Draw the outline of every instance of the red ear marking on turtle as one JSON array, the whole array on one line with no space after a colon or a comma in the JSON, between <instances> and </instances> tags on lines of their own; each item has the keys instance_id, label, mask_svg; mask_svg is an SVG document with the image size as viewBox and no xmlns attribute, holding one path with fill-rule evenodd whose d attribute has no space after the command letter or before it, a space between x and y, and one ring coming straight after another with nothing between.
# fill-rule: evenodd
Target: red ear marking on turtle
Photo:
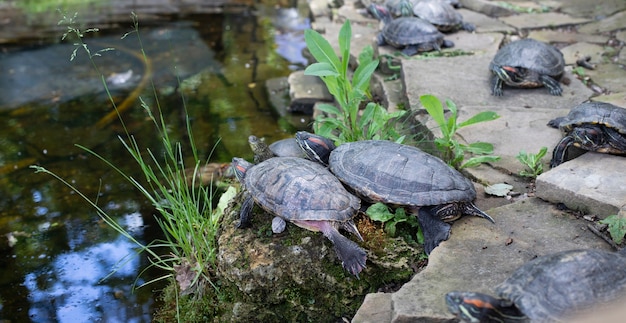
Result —
<instances>
[{"instance_id":1,"label":"red ear marking on turtle","mask_svg":"<svg viewBox=\"0 0 626 323\"><path fill-rule=\"evenodd\" d=\"M516 73L517 71L518 70L514 67L508 66L502 66L502 69L506 70L510 72Z\"/></svg>"},{"instance_id":2,"label":"red ear marking on turtle","mask_svg":"<svg viewBox=\"0 0 626 323\"><path fill-rule=\"evenodd\" d=\"M325 141L319 138L313 137L311 137L307 139L315 143L323 146L324 148L329 149L331 148L326 144L326 142Z\"/></svg>"},{"instance_id":3,"label":"red ear marking on turtle","mask_svg":"<svg viewBox=\"0 0 626 323\"><path fill-rule=\"evenodd\" d=\"M471 299L466 298L462 301L471 305L472 305L477 308L487 308L494 309L493 305L491 303L478 299L475 298Z\"/></svg>"}]
</instances>

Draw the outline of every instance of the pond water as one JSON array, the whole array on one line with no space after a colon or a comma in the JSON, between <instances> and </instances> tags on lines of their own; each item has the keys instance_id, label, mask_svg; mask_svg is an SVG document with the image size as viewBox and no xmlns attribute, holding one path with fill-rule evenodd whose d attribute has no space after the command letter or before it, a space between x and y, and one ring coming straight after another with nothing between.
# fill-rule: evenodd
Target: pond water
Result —
<instances>
[{"instance_id":1,"label":"pond water","mask_svg":"<svg viewBox=\"0 0 626 323\"><path fill-rule=\"evenodd\" d=\"M190 117L195 141L202 158L215 162L228 162L233 156L252 157L246 142L249 134L264 136L270 141L290 136L294 130L279 119L270 107L264 85L265 80L286 75L306 64L299 51L303 48L302 30L308 27L307 13L294 7L277 7L273 4L260 4L254 8L246 7L234 13L188 15L144 26L139 15L139 32L120 39L131 27L88 34L84 39L92 53L105 48L115 48L93 58L97 70L80 47L75 60L69 61L75 46L70 42L59 42L61 34L47 42L25 46L4 45L0 57L0 188L0 320L44 322L148 322L158 302L153 292L164 286L156 284L132 291L132 287L164 274L152 269L142 273L148 262L142 254L135 256L137 246L103 223L95 210L69 188L49 175L34 172L28 165L40 165L56 173L94 201L140 242L147 243L163 235L154 220L155 212L140 194L112 168L76 145L91 149L131 176L141 177L141 172L117 138L125 132L112 107L102 82L102 74L112 97L122 112L124 125L144 149L160 152L160 139L136 96L152 107L160 105L172 139L189 145L185 133L185 106ZM143 60L142 49L149 59Z\"/></svg>"}]
</instances>

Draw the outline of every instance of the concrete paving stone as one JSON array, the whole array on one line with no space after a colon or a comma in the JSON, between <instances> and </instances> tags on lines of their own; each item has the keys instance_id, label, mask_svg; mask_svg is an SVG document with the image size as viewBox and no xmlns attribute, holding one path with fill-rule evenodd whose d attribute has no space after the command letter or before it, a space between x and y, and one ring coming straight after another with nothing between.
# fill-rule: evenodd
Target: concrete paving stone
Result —
<instances>
[{"instance_id":1,"label":"concrete paving stone","mask_svg":"<svg viewBox=\"0 0 626 323\"><path fill-rule=\"evenodd\" d=\"M604 0L600 1L578 0L559 0L563 4L558 8L562 12L577 17L586 17L600 19L620 11L626 10L626 1L620 0Z\"/></svg>"},{"instance_id":2,"label":"concrete paving stone","mask_svg":"<svg viewBox=\"0 0 626 323\"><path fill-rule=\"evenodd\" d=\"M350 54L351 56L350 61L351 67L356 68L359 54L368 46L375 47L375 38L378 33L378 21L373 19L369 19L367 24L360 24L352 23L351 26L352 33ZM319 26L323 27L325 39L332 45L338 55L339 55L338 35L343 23L330 22Z\"/></svg>"},{"instance_id":3,"label":"concrete paving stone","mask_svg":"<svg viewBox=\"0 0 626 323\"><path fill-rule=\"evenodd\" d=\"M575 65L577 60L583 58L587 56L591 57L589 62L593 64L597 64L604 61L603 55L604 51L604 47L599 45L585 42L578 42L560 49L563 54L566 65Z\"/></svg>"},{"instance_id":4,"label":"concrete paving stone","mask_svg":"<svg viewBox=\"0 0 626 323\"><path fill-rule=\"evenodd\" d=\"M593 82L606 89L613 93L618 92L626 92L626 82L623 81L626 79L626 72L623 68L616 64L598 64L594 70L585 70L586 75L590 76Z\"/></svg>"},{"instance_id":5,"label":"concrete paving stone","mask_svg":"<svg viewBox=\"0 0 626 323\"><path fill-rule=\"evenodd\" d=\"M578 18L555 12L548 12L546 13L539 13L521 14L498 18L502 21L507 24L519 29L526 29L549 28L579 24L591 21L585 18Z\"/></svg>"},{"instance_id":6,"label":"concrete paving stone","mask_svg":"<svg viewBox=\"0 0 626 323\"><path fill-rule=\"evenodd\" d=\"M609 37L604 35L595 35L577 33L570 30L559 30L544 29L540 30L534 30L530 31L527 37L549 43L570 43L583 42L599 44L605 44L609 39Z\"/></svg>"},{"instance_id":7,"label":"concrete paving stone","mask_svg":"<svg viewBox=\"0 0 626 323\"><path fill-rule=\"evenodd\" d=\"M510 26L505 24L499 20L484 14L470 10L461 8L457 10L463 17L464 21L474 24L476 28L475 32L480 33L490 33L494 32L507 33L511 33L516 32L514 28Z\"/></svg>"},{"instance_id":8,"label":"concrete paving stone","mask_svg":"<svg viewBox=\"0 0 626 323\"><path fill-rule=\"evenodd\" d=\"M586 100L591 96L592 92L567 69L563 78L570 80L568 85L561 84L563 88L563 96L552 96L544 87L533 89L522 89L505 87L503 96L497 97L491 95L489 64L493 56L481 55L475 55L426 60L405 60L402 64L402 73L409 104L412 109L422 109L419 96L426 94L435 95L443 101L450 99L460 107L467 106L512 106L534 108L568 109ZM446 75L443 71L449 71Z\"/></svg>"},{"instance_id":9,"label":"concrete paving stone","mask_svg":"<svg viewBox=\"0 0 626 323\"><path fill-rule=\"evenodd\" d=\"M616 39L621 41L622 42L626 42L626 31L618 31L615 35Z\"/></svg>"},{"instance_id":10,"label":"concrete paving stone","mask_svg":"<svg viewBox=\"0 0 626 323\"><path fill-rule=\"evenodd\" d=\"M575 219L556 210L553 205L536 198L529 198L512 204L486 211L497 221L495 225L475 217L465 217L455 222L449 240L443 242L430 254L428 266L400 289L390 295L391 301L381 295L366 300L355 316L352 322L371 322L365 319L373 316L366 311L387 312L391 306L392 314L391 321L382 319L376 322L456 322L445 306L444 295L454 290L483 292L493 294L494 287L502 282L518 267L535 257L566 250L592 248L609 249L607 244L586 229L587 221Z\"/></svg>"},{"instance_id":11,"label":"concrete paving stone","mask_svg":"<svg viewBox=\"0 0 626 323\"><path fill-rule=\"evenodd\" d=\"M557 203L564 203L568 208L581 211L587 214L592 214L604 219L608 215L617 214L626 204L626 165L626 157L589 152L558 166L539 176L536 181L536 196L550 202Z\"/></svg>"},{"instance_id":12,"label":"concrete paving stone","mask_svg":"<svg viewBox=\"0 0 626 323\"><path fill-rule=\"evenodd\" d=\"M578 28L578 31L584 33L600 33L613 31L623 29L626 24L626 11L622 11L615 14L611 16L582 26Z\"/></svg>"}]
</instances>

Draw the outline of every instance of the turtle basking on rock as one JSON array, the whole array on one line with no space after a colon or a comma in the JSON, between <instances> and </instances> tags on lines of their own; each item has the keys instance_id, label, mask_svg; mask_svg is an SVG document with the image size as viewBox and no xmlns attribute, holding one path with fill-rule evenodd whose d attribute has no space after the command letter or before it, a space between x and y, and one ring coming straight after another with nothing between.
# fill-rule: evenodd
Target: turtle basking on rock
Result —
<instances>
[{"instance_id":1,"label":"turtle basking on rock","mask_svg":"<svg viewBox=\"0 0 626 323\"><path fill-rule=\"evenodd\" d=\"M344 184L364 200L372 203L381 202L393 206L404 207L416 216L424 233L424 248L427 255L442 241L448 238L450 226L447 222L453 221L464 215L478 216L494 222L491 217L476 207L472 202L477 196L472 182L440 159L424 152L415 147L382 140L370 140L345 143L335 148L327 138L301 131L296 134L296 139L309 158L329 166L330 171Z\"/></svg>"},{"instance_id":2,"label":"turtle basking on rock","mask_svg":"<svg viewBox=\"0 0 626 323\"><path fill-rule=\"evenodd\" d=\"M503 84L513 87L526 88L533 88L545 86L552 95L560 96L562 93L562 89L558 81L563 76L565 63L562 53L556 48L548 44L532 39L522 39L507 44L498 51L488 67L492 73L491 84L492 95L497 96L503 96Z\"/></svg>"},{"instance_id":3,"label":"turtle basking on rock","mask_svg":"<svg viewBox=\"0 0 626 323\"><path fill-rule=\"evenodd\" d=\"M573 250L556 253L536 258L516 269L510 277L496 288L497 298L489 295L475 292L449 292L445 297L449 311L465 322L559 322L567 322L583 311L618 300L626 301L626 248L618 252L612 252L600 250Z\"/></svg>"},{"instance_id":4,"label":"turtle basking on rock","mask_svg":"<svg viewBox=\"0 0 626 323\"><path fill-rule=\"evenodd\" d=\"M254 203L260 205L263 209L276 216L272 224L273 231L277 233L285 229L285 220L308 230L320 232L333 243L335 250L345 269L356 277L364 269L366 261L366 252L355 243L339 233L340 228L352 233L363 240L352 219L357 213L360 208L361 200L348 192L337 178L324 167L315 162L296 157L275 157L254 165L240 158L233 158L232 165L237 178L242 184L244 188L245 199L241 207L239 227L245 227L249 221Z\"/></svg>"},{"instance_id":5,"label":"turtle basking on rock","mask_svg":"<svg viewBox=\"0 0 626 323\"><path fill-rule=\"evenodd\" d=\"M579 105L572 109L567 116L557 118L550 121L548 125L552 127L561 129L566 135L555 147L550 165L551 167L555 167L566 161L567 152L571 146L590 151L620 155L626 155L626 109L612 104L600 102L587 102Z\"/></svg>"}]
</instances>

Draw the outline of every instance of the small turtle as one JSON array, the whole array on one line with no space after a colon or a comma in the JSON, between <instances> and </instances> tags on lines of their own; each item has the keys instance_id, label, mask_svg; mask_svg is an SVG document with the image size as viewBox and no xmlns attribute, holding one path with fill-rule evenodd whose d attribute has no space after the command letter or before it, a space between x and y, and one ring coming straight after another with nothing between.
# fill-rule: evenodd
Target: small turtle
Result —
<instances>
[{"instance_id":1,"label":"small turtle","mask_svg":"<svg viewBox=\"0 0 626 323\"><path fill-rule=\"evenodd\" d=\"M300 148L294 138L287 138L274 142L268 146L264 141L251 134L248 138L249 145L254 154L254 163L256 164L273 157L298 157L305 158L304 152Z\"/></svg>"},{"instance_id":2,"label":"small turtle","mask_svg":"<svg viewBox=\"0 0 626 323\"><path fill-rule=\"evenodd\" d=\"M521 322L531 320L535 322L567 321L584 310L613 301L625 299L626 295L626 253L623 248L619 253L600 250L572 250L552 254L533 259L520 267L504 282L495 289L499 298L477 292L449 292L445 297L449 311L465 322Z\"/></svg>"},{"instance_id":3,"label":"small turtle","mask_svg":"<svg viewBox=\"0 0 626 323\"><path fill-rule=\"evenodd\" d=\"M277 217L272 222L272 227L277 233L285 229L285 220L310 231L319 231L333 243L335 250L345 269L356 277L366 265L366 252L355 243L339 233L338 229L342 228L363 240L352 219L360 208L360 199L349 193L332 173L324 167L315 162L296 157L278 157L268 159L256 165L250 163L240 158L233 158L232 165L235 174L244 187L245 197L240 213L240 227L246 226L249 221L253 206L255 202L264 209Z\"/></svg>"},{"instance_id":4,"label":"small turtle","mask_svg":"<svg viewBox=\"0 0 626 323\"><path fill-rule=\"evenodd\" d=\"M424 245L425 251L428 255L440 242L448 238L450 225L444 222L454 221L464 214L478 216L494 222L492 218L477 208L472 202L477 195L471 181L439 159L414 147L383 140L369 140L345 143L334 149L327 158L330 147L326 144L329 139L301 131L296 134L296 139L309 158L329 166L331 172L360 197L369 202L381 202L392 205L406 207L408 211L416 215L423 231L425 240Z\"/></svg>"},{"instance_id":5,"label":"small turtle","mask_svg":"<svg viewBox=\"0 0 626 323\"><path fill-rule=\"evenodd\" d=\"M569 147L574 146L585 150L620 155L626 155L626 109L608 103L596 102L587 102L579 105L572 109L567 116L554 119L549 121L548 125L555 128L559 128L566 133L565 137L556 145L550 165L551 167L555 167L564 162L566 158Z\"/></svg>"},{"instance_id":6,"label":"small turtle","mask_svg":"<svg viewBox=\"0 0 626 323\"><path fill-rule=\"evenodd\" d=\"M475 26L470 23L464 22L461 14L457 12L451 4L438 0L421 0L414 2L412 6L414 15L434 25L439 30L443 32L450 32L462 29L470 32L475 31ZM401 0L405 2L410 0Z\"/></svg>"},{"instance_id":7,"label":"small turtle","mask_svg":"<svg viewBox=\"0 0 626 323\"><path fill-rule=\"evenodd\" d=\"M444 35L440 32L431 24L417 17L401 17L393 20L391 14L387 9L380 5L372 4L369 9L373 16L385 23L377 38L378 45L388 44L401 50L405 55L410 56L423 52L435 50L440 51L442 47L453 47L454 43L448 40L444 40Z\"/></svg>"},{"instance_id":8,"label":"small turtle","mask_svg":"<svg viewBox=\"0 0 626 323\"><path fill-rule=\"evenodd\" d=\"M491 85L492 95L497 96L503 96L503 83L513 87L530 88L545 86L552 95L562 95L562 89L558 81L563 76L565 63L563 55L559 50L552 46L533 39L523 39L509 43L499 50L490 64L489 68L492 72Z\"/></svg>"}]
</instances>

